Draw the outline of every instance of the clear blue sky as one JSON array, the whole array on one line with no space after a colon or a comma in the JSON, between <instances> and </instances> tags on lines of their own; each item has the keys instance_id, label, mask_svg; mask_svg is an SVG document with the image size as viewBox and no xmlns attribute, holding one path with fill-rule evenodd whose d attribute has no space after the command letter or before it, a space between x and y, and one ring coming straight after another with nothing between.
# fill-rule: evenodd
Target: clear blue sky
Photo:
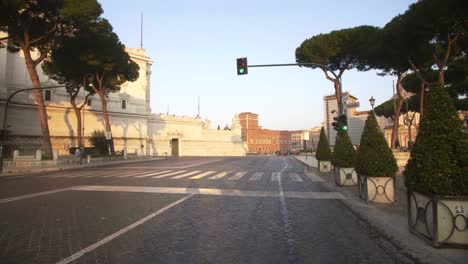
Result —
<instances>
[{"instance_id":1,"label":"clear blue sky","mask_svg":"<svg viewBox=\"0 0 468 264\"><path fill-rule=\"evenodd\" d=\"M260 114L260 125L270 129L306 129L319 124L323 121L323 96L334 93L332 83L326 80L321 71L295 67L261 68L249 68L249 75L237 76L235 58L248 57L248 64L295 63L295 50L304 40L317 34L339 29L364 25L383 26L395 16L405 11L414 0L361 0L357 1L341 0L330 1L300 0L281 1L271 0L243 0L235 1L205 0L175 0L165 1L137 0L129 1L103 0L104 17L109 19L122 42L129 47L140 47L140 11L144 12L144 35L143 46L153 61L151 87L151 106L154 113L166 112L169 104L171 114L193 116L197 114L197 97L201 96L201 114L203 118L209 118L214 126L229 124L235 113L248 111ZM380 77L374 72L362 72L348 71L343 75L343 90L348 91L360 99L362 111L370 108L368 100L373 95L379 104L392 96L392 77Z\"/></svg>"}]
</instances>

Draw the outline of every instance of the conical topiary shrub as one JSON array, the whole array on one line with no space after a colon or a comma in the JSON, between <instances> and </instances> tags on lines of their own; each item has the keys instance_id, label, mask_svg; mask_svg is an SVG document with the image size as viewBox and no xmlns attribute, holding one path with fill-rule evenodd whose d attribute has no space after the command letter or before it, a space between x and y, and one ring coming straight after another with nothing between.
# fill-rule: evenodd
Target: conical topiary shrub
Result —
<instances>
[{"instance_id":1,"label":"conical topiary shrub","mask_svg":"<svg viewBox=\"0 0 468 264\"><path fill-rule=\"evenodd\" d=\"M327 136L326 136L324 128L322 127L321 129L320 136L316 153L316 159L319 161L330 161L332 156L331 152L330 147Z\"/></svg>"},{"instance_id":2,"label":"conical topiary shrub","mask_svg":"<svg viewBox=\"0 0 468 264\"><path fill-rule=\"evenodd\" d=\"M339 131L337 136L333 154L332 157L332 163L334 166L346 168L354 168L356 164L356 152L352 144L349 136L346 131Z\"/></svg>"},{"instance_id":3,"label":"conical topiary shrub","mask_svg":"<svg viewBox=\"0 0 468 264\"><path fill-rule=\"evenodd\" d=\"M358 181L357 174L355 170L356 160L356 152L346 131L339 131L336 139L336 143L332 157L332 163L334 166L334 172L335 180L336 184L340 186L351 185L357 185Z\"/></svg>"},{"instance_id":4,"label":"conical topiary shrub","mask_svg":"<svg viewBox=\"0 0 468 264\"><path fill-rule=\"evenodd\" d=\"M356 170L358 173L359 191L361 198L367 201L382 203L391 203L395 202L395 186L394 177L398 167L392 152L387 143L384 136L379 127L373 111L371 111L365 123L364 130L361 137L359 150L357 154L357 159Z\"/></svg>"},{"instance_id":5,"label":"conical topiary shrub","mask_svg":"<svg viewBox=\"0 0 468 264\"><path fill-rule=\"evenodd\" d=\"M370 112L366 121L363 133L361 137L359 149L357 157L356 171L360 174L375 177L385 177L394 176L398 169L396 161L393 154L386 141L384 136L379 127L374 113Z\"/></svg>"},{"instance_id":6,"label":"conical topiary shrub","mask_svg":"<svg viewBox=\"0 0 468 264\"><path fill-rule=\"evenodd\" d=\"M406 185L410 190L419 192L428 195L436 194L443 195L453 195L468 196L468 134L464 131L462 123L458 116L452 100L445 88L435 86L430 89L424 109L424 117L420 125L419 131L415 143L411 152L411 157L407 164L404 172Z\"/></svg>"},{"instance_id":7,"label":"conical topiary shrub","mask_svg":"<svg viewBox=\"0 0 468 264\"><path fill-rule=\"evenodd\" d=\"M424 117L420 125L418 136L411 152L411 157L404 171L406 185L408 189L408 219L410 231L422 238L429 240L434 247L438 247L443 244L462 246L468 246L468 230L465 225L468 213L464 208L468 208L468 134L463 128L461 121L458 117L452 100L445 87L433 86L429 91L424 108Z\"/></svg>"}]
</instances>

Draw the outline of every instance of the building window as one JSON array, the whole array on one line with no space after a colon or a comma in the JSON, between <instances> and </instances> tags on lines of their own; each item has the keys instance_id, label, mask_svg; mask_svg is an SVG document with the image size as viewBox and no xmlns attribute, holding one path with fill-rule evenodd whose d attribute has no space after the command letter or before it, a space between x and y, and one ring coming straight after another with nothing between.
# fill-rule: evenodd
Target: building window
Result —
<instances>
[{"instance_id":1,"label":"building window","mask_svg":"<svg viewBox=\"0 0 468 264\"><path fill-rule=\"evenodd\" d=\"M121 107L122 109L126 109L127 102L124 98L122 101L121 99Z\"/></svg>"},{"instance_id":2,"label":"building window","mask_svg":"<svg viewBox=\"0 0 468 264\"><path fill-rule=\"evenodd\" d=\"M87 99L87 106L91 106L92 104L92 100L91 99Z\"/></svg>"},{"instance_id":3,"label":"building window","mask_svg":"<svg viewBox=\"0 0 468 264\"><path fill-rule=\"evenodd\" d=\"M52 91L50 90L45 90L44 93L44 100L48 102L52 101Z\"/></svg>"}]
</instances>

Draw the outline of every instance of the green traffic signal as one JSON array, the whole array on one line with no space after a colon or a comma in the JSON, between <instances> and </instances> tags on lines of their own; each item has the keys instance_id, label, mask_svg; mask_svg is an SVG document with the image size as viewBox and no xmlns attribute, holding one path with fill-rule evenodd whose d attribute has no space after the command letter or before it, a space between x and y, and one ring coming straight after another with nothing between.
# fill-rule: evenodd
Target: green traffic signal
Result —
<instances>
[{"instance_id":1,"label":"green traffic signal","mask_svg":"<svg viewBox=\"0 0 468 264\"><path fill-rule=\"evenodd\" d=\"M347 125L343 125L342 128L343 131L347 131L348 130L348 126Z\"/></svg>"},{"instance_id":2,"label":"green traffic signal","mask_svg":"<svg viewBox=\"0 0 468 264\"><path fill-rule=\"evenodd\" d=\"M248 69L247 58L238 58L237 61L237 74L240 75L248 74Z\"/></svg>"}]
</instances>

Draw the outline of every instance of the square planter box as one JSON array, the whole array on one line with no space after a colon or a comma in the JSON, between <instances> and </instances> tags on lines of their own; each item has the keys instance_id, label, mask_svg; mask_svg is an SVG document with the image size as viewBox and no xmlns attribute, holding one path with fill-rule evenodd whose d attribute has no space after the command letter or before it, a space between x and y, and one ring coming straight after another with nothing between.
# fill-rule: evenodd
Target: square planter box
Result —
<instances>
[{"instance_id":1,"label":"square planter box","mask_svg":"<svg viewBox=\"0 0 468 264\"><path fill-rule=\"evenodd\" d=\"M331 168L332 166L330 161L321 161L317 160L318 162L319 172L327 173L331 172Z\"/></svg>"},{"instance_id":2,"label":"square planter box","mask_svg":"<svg viewBox=\"0 0 468 264\"><path fill-rule=\"evenodd\" d=\"M358 178L357 173L354 168L343 168L335 166L334 167L334 175L336 184L340 186L350 186L357 185L358 183Z\"/></svg>"},{"instance_id":3,"label":"square planter box","mask_svg":"<svg viewBox=\"0 0 468 264\"><path fill-rule=\"evenodd\" d=\"M358 182L359 180L359 193L361 198L367 202L386 203L395 203L395 182L394 177L371 177L363 175L359 175Z\"/></svg>"},{"instance_id":4,"label":"square planter box","mask_svg":"<svg viewBox=\"0 0 468 264\"><path fill-rule=\"evenodd\" d=\"M431 243L433 247L439 247L445 245L468 248L468 197L440 196L435 195L431 197L415 192L408 190L407 195L408 203L408 223L410 232Z\"/></svg>"}]
</instances>

